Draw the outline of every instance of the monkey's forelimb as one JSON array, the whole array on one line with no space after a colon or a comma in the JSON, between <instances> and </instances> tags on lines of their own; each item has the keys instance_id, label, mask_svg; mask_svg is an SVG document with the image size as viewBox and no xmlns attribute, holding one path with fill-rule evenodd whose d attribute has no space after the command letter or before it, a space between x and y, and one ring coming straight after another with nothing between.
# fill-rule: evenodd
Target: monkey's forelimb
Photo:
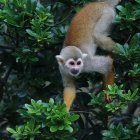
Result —
<instances>
[{"instance_id":1,"label":"monkey's forelimb","mask_svg":"<svg viewBox=\"0 0 140 140\"><path fill-rule=\"evenodd\" d=\"M114 18L112 17L115 17L116 13L115 10L110 7L107 7L109 8L103 10L103 13L101 17L98 22L97 22L95 27L94 30L93 34L95 41L101 49L103 49L111 52L111 51L115 50L115 42L109 37L107 36L111 33L110 32Z\"/></svg>"},{"instance_id":2,"label":"monkey's forelimb","mask_svg":"<svg viewBox=\"0 0 140 140\"><path fill-rule=\"evenodd\" d=\"M108 56L109 57L101 56L96 56L92 57L88 57L85 63L85 67L84 72L97 72L103 74L103 89L106 90L107 90L107 85L113 85L114 83L114 77L113 66L113 62L112 58ZM107 94L105 94L105 97L108 102L110 102L112 100L110 96Z\"/></svg>"},{"instance_id":3,"label":"monkey's forelimb","mask_svg":"<svg viewBox=\"0 0 140 140\"><path fill-rule=\"evenodd\" d=\"M112 67L113 63L113 61L111 57L107 56L108 57L104 56L94 56L92 57L88 56L85 61L84 63L85 67L84 66L83 72L91 73L93 72L97 72L102 74L107 75Z\"/></svg>"},{"instance_id":4,"label":"monkey's forelimb","mask_svg":"<svg viewBox=\"0 0 140 140\"><path fill-rule=\"evenodd\" d=\"M63 79L64 90L63 94L65 94L63 96L64 102L66 106L67 111L69 112L70 109L76 96L76 91L75 82L75 78L69 75L65 75L65 73L60 70L61 71L62 81Z\"/></svg>"},{"instance_id":5,"label":"monkey's forelimb","mask_svg":"<svg viewBox=\"0 0 140 140\"><path fill-rule=\"evenodd\" d=\"M65 87L64 90L64 102L66 106L68 113L69 111L76 96L76 89L72 87Z\"/></svg>"}]
</instances>

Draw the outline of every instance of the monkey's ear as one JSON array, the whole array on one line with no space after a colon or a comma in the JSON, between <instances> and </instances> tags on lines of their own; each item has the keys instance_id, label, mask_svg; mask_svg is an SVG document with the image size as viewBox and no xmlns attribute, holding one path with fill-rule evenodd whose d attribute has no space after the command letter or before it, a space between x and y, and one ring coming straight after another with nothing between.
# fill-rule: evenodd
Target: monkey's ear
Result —
<instances>
[{"instance_id":1,"label":"monkey's ear","mask_svg":"<svg viewBox=\"0 0 140 140\"><path fill-rule=\"evenodd\" d=\"M82 56L84 60L86 58L88 54L83 53Z\"/></svg>"},{"instance_id":2,"label":"monkey's ear","mask_svg":"<svg viewBox=\"0 0 140 140\"><path fill-rule=\"evenodd\" d=\"M65 64L64 63L64 58L60 55L56 55L56 58L59 65Z\"/></svg>"}]
</instances>

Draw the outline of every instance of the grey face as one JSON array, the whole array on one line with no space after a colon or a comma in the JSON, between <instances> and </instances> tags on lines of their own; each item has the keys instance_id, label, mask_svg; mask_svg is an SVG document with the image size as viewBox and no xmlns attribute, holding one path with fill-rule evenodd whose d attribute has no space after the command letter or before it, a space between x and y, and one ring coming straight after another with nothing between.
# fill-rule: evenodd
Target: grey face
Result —
<instances>
[{"instance_id":1,"label":"grey face","mask_svg":"<svg viewBox=\"0 0 140 140\"><path fill-rule=\"evenodd\" d=\"M57 55L56 58L58 62L60 69L61 67L61 73L63 70L63 73L65 73L75 77L79 75L82 71L84 66L84 60L87 56L87 54L82 53L82 51L78 48L74 46L68 46L64 48L61 51L60 55Z\"/></svg>"},{"instance_id":2,"label":"grey face","mask_svg":"<svg viewBox=\"0 0 140 140\"><path fill-rule=\"evenodd\" d=\"M83 68L83 60L80 58L79 58L76 60L75 61L72 57L71 59L68 59L65 64L65 66L68 71L68 72L70 75L75 77L79 75L81 72Z\"/></svg>"}]
</instances>

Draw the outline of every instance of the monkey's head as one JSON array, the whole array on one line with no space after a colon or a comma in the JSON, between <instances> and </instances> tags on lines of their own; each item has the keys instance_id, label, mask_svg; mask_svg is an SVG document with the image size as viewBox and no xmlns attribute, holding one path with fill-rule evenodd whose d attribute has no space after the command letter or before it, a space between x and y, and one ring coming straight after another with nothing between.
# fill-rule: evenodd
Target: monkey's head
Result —
<instances>
[{"instance_id":1,"label":"monkey's head","mask_svg":"<svg viewBox=\"0 0 140 140\"><path fill-rule=\"evenodd\" d=\"M87 54L82 53L82 51L78 48L74 46L68 46L64 48L61 51L60 55L57 55L56 58L58 63L61 70L62 71L65 73L75 77L79 75L81 72L84 66L84 61L87 56Z\"/></svg>"}]
</instances>

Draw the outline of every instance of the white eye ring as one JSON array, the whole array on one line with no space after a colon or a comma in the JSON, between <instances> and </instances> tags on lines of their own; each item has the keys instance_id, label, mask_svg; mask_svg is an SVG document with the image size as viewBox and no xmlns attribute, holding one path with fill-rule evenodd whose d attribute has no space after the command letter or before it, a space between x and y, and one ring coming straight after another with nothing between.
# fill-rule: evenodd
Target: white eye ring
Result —
<instances>
[{"instance_id":1,"label":"white eye ring","mask_svg":"<svg viewBox=\"0 0 140 140\"><path fill-rule=\"evenodd\" d=\"M74 65L75 65L74 61L70 61L69 64L73 66Z\"/></svg>"},{"instance_id":2,"label":"white eye ring","mask_svg":"<svg viewBox=\"0 0 140 140\"><path fill-rule=\"evenodd\" d=\"M81 60L77 61L77 65L81 65L81 61L79 61Z\"/></svg>"}]
</instances>

